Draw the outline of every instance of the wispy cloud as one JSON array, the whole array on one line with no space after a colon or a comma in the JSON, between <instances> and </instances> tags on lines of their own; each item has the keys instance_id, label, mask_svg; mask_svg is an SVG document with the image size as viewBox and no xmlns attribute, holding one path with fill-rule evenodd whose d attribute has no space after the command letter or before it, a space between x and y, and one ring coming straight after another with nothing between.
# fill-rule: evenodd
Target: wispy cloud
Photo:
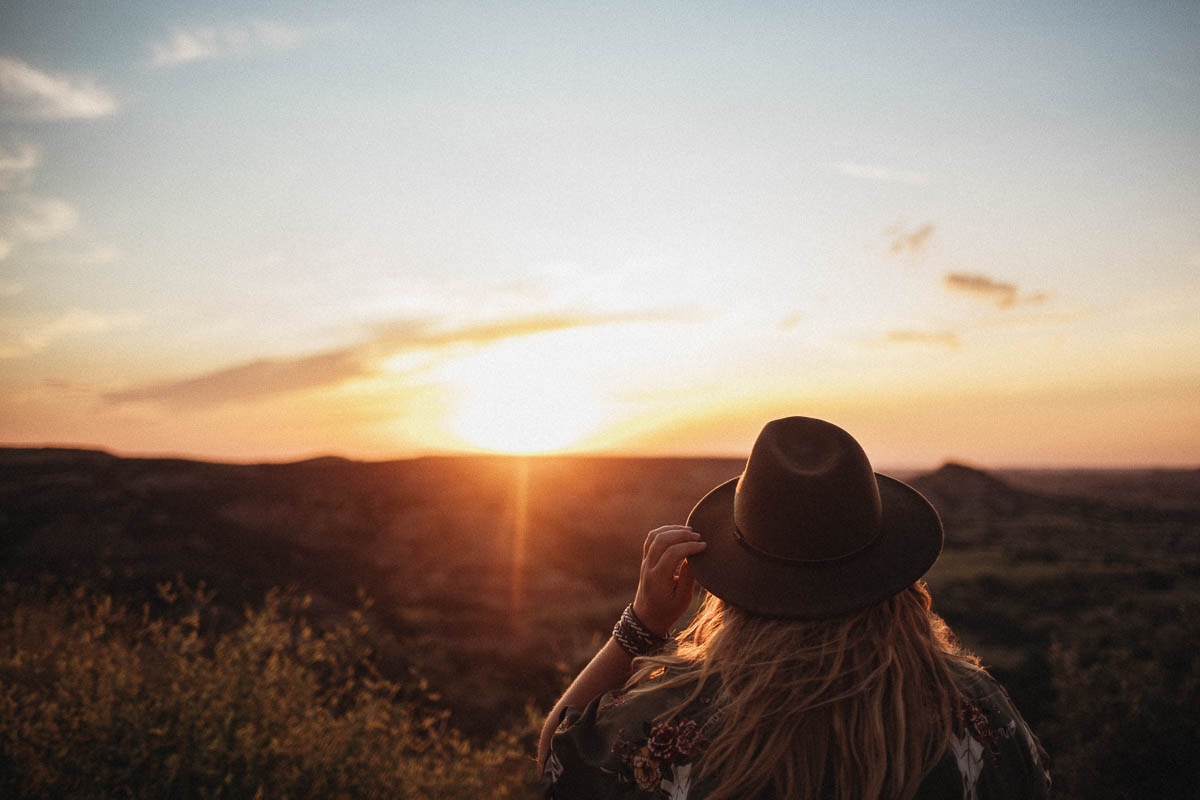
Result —
<instances>
[{"instance_id":1,"label":"wispy cloud","mask_svg":"<svg viewBox=\"0 0 1200 800\"><path fill-rule=\"evenodd\" d=\"M49 119L96 118L113 114L117 108L117 101L108 91L100 87L91 79L51 74L37 69L15 58L0 56L0 106L8 117Z\"/></svg>"},{"instance_id":2,"label":"wispy cloud","mask_svg":"<svg viewBox=\"0 0 1200 800\"><path fill-rule=\"evenodd\" d=\"M79 335L103 333L114 330L138 327L142 322L141 317L132 313L102 314L80 309L71 309L53 318L38 320L5 320L14 329L8 330L0 329L0 358L21 358L40 352L59 340Z\"/></svg>"},{"instance_id":3,"label":"wispy cloud","mask_svg":"<svg viewBox=\"0 0 1200 800\"><path fill-rule=\"evenodd\" d=\"M28 185L31 179L33 170L39 165L39 153L37 149L30 145L23 143L18 143L8 147L0 143L0 191L7 191Z\"/></svg>"},{"instance_id":4,"label":"wispy cloud","mask_svg":"<svg viewBox=\"0 0 1200 800\"><path fill-rule=\"evenodd\" d=\"M878 181L900 183L912 185L923 185L929 182L928 175L918 171L874 165L870 165L849 161L844 161L834 164L835 168L843 174L857 178Z\"/></svg>"},{"instance_id":5,"label":"wispy cloud","mask_svg":"<svg viewBox=\"0 0 1200 800\"><path fill-rule=\"evenodd\" d=\"M631 315L627 314L587 315L544 314L451 327L442 327L425 320L402 320L373 326L374 344L385 349L398 349L442 347L453 344L485 344L503 339L593 325L661 319L655 315Z\"/></svg>"},{"instance_id":6,"label":"wispy cloud","mask_svg":"<svg viewBox=\"0 0 1200 800\"><path fill-rule=\"evenodd\" d=\"M272 395L338 385L352 379L373 374L382 360L407 352L442 348L453 345L481 345L509 338L591 325L631 321L647 317L543 315L454 327L442 327L428 320L398 320L373 326L369 339L351 346L287 359L259 359L181 380L158 382L106 394L103 398L110 403L155 402L178 408L198 408Z\"/></svg>"},{"instance_id":7,"label":"wispy cloud","mask_svg":"<svg viewBox=\"0 0 1200 800\"><path fill-rule=\"evenodd\" d=\"M950 272L943 277L943 284L951 291L968 294L992 303L999 308L1009 308L1019 304L1039 304L1049 299L1049 294L1042 291L1021 295L1016 284L997 280L981 274L958 272Z\"/></svg>"},{"instance_id":8,"label":"wispy cloud","mask_svg":"<svg viewBox=\"0 0 1200 800\"><path fill-rule=\"evenodd\" d=\"M778 324L778 330L785 331L791 330L798 326L804 318L804 314L797 312L786 317L780 320Z\"/></svg>"},{"instance_id":9,"label":"wispy cloud","mask_svg":"<svg viewBox=\"0 0 1200 800\"><path fill-rule=\"evenodd\" d=\"M5 231L12 237L27 241L45 241L65 234L76 228L78 221L78 213L70 204L56 198L24 196L16 199L14 214L2 223Z\"/></svg>"},{"instance_id":10,"label":"wispy cloud","mask_svg":"<svg viewBox=\"0 0 1200 800\"><path fill-rule=\"evenodd\" d=\"M189 379L156 383L104 395L104 399L113 403L149 401L182 408L211 406L226 402L338 384L370 372L369 363L354 349L344 349L297 358L280 360L262 359L219 370Z\"/></svg>"},{"instance_id":11,"label":"wispy cloud","mask_svg":"<svg viewBox=\"0 0 1200 800\"><path fill-rule=\"evenodd\" d=\"M0 206L0 261L4 260L17 246L30 242L41 242L56 238L72 232L78 225L78 213L71 205L59 199L24 195L6 195Z\"/></svg>"},{"instance_id":12,"label":"wispy cloud","mask_svg":"<svg viewBox=\"0 0 1200 800\"><path fill-rule=\"evenodd\" d=\"M46 242L74 232L78 227L79 215L74 206L58 198L38 196L19 190L31 183L34 172L40 164L40 151L30 144L19 142L6 144L0 142L0 261L4 261L15 249L24 244ZM84 249L72 253L59 252L52 255L57 263L70 263L82 265L95 265L111 263L120 257L120 252L112 245L102 242L93 242Z\"/></svg>"},{"instance_id":13,"label":"wispy cloud","mask_svg":"<svg viewBox=\"0 0 1200 800\"><path fill-rule=\"evenodd\" d=\"M156 67L170 67L188 63L246 55L257 50L281 50L296 47L310 35L306 30L266 20L252 20L243 24L214 27L208 26L174 27L165 39L151 43L151 64Z\"/></svg>"},{"instance_id":14,"label":"wispy cloud","mask_svg":"<svg viewBox=\"0 0 1200 800\"><path fill-rule=\"evenodd\" d=\"M929 222L911 231L906 231L895 225L887 231L890 237L888 252L894 255L902 255L919 256L925 251L934 232L934 223Z\"/></svg>"},{"instance_id":15,"label":"wispy cloud","mask_svg":"<svg viewBox=\"0 0 1200 800\"><path fill-rule=\"evenodd\" d=\"M958 348L961 342L958 334L951 332L936 332L909 330L893 330L887 332L883 338L884 343L897 344L911 344L935 346L949 348Z\"/></svg>"},{"instance_id":16,"label":"wispy cloud","mask_svg":"<svg viewBox=\"0 0 1200 800\"><path fill-rule=\"evenodd\" d=\"M46 378L41 381L41 386L60 396L65 396L81 398L95 397L96 391L94 386L84 383L56 378Z\"/></svg>"}]
</instances>

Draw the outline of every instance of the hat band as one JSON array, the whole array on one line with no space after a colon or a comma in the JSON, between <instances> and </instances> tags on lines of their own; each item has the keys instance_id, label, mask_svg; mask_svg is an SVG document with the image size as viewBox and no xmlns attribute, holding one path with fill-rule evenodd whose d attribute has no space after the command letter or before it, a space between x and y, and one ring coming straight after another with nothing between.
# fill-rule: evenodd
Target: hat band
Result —
<instances>
[{"instance_id":1,"label":"hat band","mask_svg":"<svg viewBox=\"0 0 1200 800\"><path fill-rule=\"evenodd\" d=\"M883 530L882 526L865 542L860 546L846 553L831 557L821 558L801 558L779 555L768 551L753 543L745 537L735 522L733 526L733 535L738 542L751 551L767 559L783 563L800 564L811 564L833 562L849 558L860 553L868 548L876 542L882 534Z\"/></svg>"}]
</instances>

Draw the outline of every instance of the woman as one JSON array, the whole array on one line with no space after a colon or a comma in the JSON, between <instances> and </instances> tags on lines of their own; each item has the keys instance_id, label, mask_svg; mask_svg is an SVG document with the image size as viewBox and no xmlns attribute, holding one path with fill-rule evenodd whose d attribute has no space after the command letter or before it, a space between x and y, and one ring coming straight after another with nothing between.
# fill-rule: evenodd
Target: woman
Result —
<instances>
[{"instance_id":1,"label":"woman","mask_svg":"<svg viewBox=\"0 0 1200 800\"><path fill-rule=\"evenodd\" d=\"M686 523L652 530L645 541L637 595L614 628L613 636L574 681L546 719L538 749L549 798L836 798L840 800L871 798L1036 798L1048 795L1046 754L1001 687L962 649L932 607L921 577L941 553L942 522L928 501L904 483L874 473L863 450L848 433L829 423L802 416L772 421L761 431L742 474L714 488L694 507ZM689 606L696 581L708 592L691 622L671 640L666 636Z\"/></svg>"}]
</instances>

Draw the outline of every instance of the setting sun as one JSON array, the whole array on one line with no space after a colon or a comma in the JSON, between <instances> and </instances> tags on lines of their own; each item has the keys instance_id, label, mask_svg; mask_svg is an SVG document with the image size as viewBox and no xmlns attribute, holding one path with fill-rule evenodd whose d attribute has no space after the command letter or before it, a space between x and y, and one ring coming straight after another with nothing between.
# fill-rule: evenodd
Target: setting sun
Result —
<instances>
[{"instance_id":1,"label":"setting sun","mask_svg":"<svg viewBox=\"0 0 1200 800\"><path fill-rule=\"evenodd\" d=\"M480 353L458 359L445 368L444 373L453 388L453 399L448 410L450 432L469 446L498 452L527 454L559 451L577 446L606 422L608 414L598 398L595 385L571 344L572 336L547 334L505 342Z\"/></svg>"}]
</instances>

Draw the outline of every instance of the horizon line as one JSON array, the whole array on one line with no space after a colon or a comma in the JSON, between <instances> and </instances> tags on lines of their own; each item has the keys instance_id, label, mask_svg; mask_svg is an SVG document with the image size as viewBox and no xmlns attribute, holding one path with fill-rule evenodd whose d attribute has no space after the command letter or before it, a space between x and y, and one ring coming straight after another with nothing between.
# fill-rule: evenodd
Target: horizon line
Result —
<instances>
[{"instance_id":1,"label":"horizon line","mask_svg":"<svg viewBox=\"0 0 1200 800\"><path fill-rule=\"evenodd\" d=\"M327 451L316 451L310 454L278 457L220 457L174 451L124 451L97 444L48 442L22 443L0 442L0 450L54 450L98 453L127 460L175 460L240 466L297 464L324 459L335 459L353 463L376 464L412 461L428 458L484 458L548 460L558 458L580 458L626 460L644 459L711 460L745 461L750 453L733 454L729 453L694 454L633 452L613 450L566 450L526 453L496 451L481 449L433 449L376 457L362 457ZM1166 470L1181 471L1200 470L1200 462L1119 463L1087 464L1060 462L987 464L973 460L947 456L932 464L917 465L885 464L873 465L877 472L929 472L951 464L982 470L1073 471L1084 470L1107 471L1139 470L1143 471Z\"/></svg>"}]
</instances>

